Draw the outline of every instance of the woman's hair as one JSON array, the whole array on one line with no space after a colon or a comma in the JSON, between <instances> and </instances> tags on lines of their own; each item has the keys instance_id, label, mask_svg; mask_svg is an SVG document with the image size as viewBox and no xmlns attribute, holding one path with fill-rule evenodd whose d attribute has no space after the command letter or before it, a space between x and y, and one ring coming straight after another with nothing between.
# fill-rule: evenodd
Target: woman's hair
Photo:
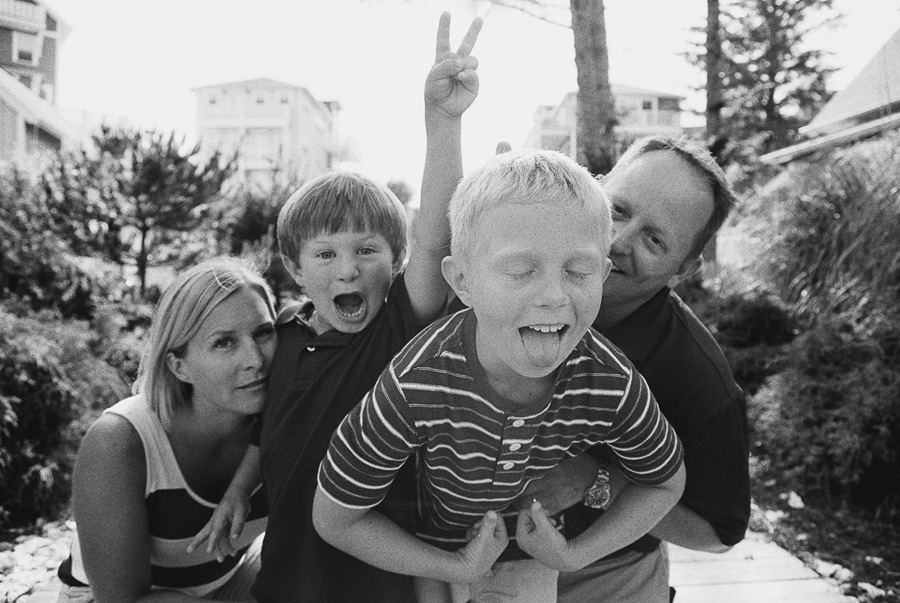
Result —
<instances>
[{"instance_id":1,"label":"woman's hair","mask_svg":"<svg viewBox=\"0 0 900 603\"><path fill-rule=\"evenodd\" d=\"M255 270L238 259L224 256L207 260L181 273L162 295L154 314L148 342L141 360L138 378L133 387L134 393L143 393L164 427L168 427L175 409L189 405L192 393L191 386L178 380L168 367L167 356L170 352L179 358L184 354L188 344L209 314L236 291L251 290L261 295L274 320L274 297L268 284Z\"/></svg>"},{"instance_id":2,"label":"woman's hair","mask_svg":"<svg viewBox=\"0 0 900 603\"><path fill-rule=\"evenodd\" d=\"M468 262L478 242L478 226L482 215L492 208L504 205L550 204L585 209L587 215L594 214L600 227L600 243L607 252L610 243L612 226L609 202L600 184L587 170L559 152L548 150L524 150L507 152L496 155L477 170L461 181L450 202L449 215L451 230L451 254Z\"/></svg>"},{"instance_id":3,"label":"woman's hair","mask_svg":"<svg viewBox=\"0 0 900 603\"><path fill-rule=\"evenodd\" d=\"M366 230L382 235L389 244L394 255L394 263L398 264L405 259L408 244L406 213L404 207L390 189L363 175L354 172L338 171L325 174L308 182L290 196L280 211L277 222L277 238L282 259L298 265L301 248L309 240L321 234Z\"/></svg>"}]
</instances>

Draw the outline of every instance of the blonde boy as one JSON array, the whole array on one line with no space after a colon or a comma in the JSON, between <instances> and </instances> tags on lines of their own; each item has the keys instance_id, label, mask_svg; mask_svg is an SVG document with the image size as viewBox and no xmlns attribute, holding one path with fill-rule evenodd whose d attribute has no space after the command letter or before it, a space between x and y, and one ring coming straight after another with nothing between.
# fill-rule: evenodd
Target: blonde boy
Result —
<instances>
[{"instance_id":1,"label":"blonde boy","mask_svg":"<svg viewBox=\"0 0 900 603\"><path fill-rule=\"evenodd\" d=\"M359 406L341 422L319 471L312 521L323 538L334 546L378 567L419 577L419 600L439 600L443 594L434 581L456 584L454 600L478 600L491 594L493 600L554 602L557 571L583 567L647 532L677 501L684 484L681 446L643 381L623 354L590 328L600 306L604 281L609 272L610 208L600 185L582 168L563 155L548 150L501 154L461 182L450 203L451 255L443 260L443 276L467 308L426 328L397 355ZM509 540L499 515L536 479L563 460L599 444L609 445L622 471L634 482L584 534L569 542L552 525L536 501L519 513L516 534L519 547L535 559L522 562L496 562ZM414 454L417 460L422 526L416 539L373 509L383 498L401 465ZM474 527L472 539L460 549L448 552L437 546L449 531Z\"/></svg>"}]
</instances>

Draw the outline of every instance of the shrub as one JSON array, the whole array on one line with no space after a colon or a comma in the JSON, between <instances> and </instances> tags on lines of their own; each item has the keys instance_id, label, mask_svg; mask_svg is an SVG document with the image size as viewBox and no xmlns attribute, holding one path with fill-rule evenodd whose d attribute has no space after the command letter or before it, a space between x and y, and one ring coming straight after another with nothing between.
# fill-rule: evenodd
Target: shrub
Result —
<instances>
[{"instance_id":1,"label":"shrub","mask_svg":"<svg viewBox=\"0 0 900 603\"><path fill-rule=\"evenodd\" d=\"M880 344L845 318L823 319L791 344L785 357L783 370L769 379L751 400L749 407L750 421L758 449L772 461L795 488L807 492L877 505L887 500L897 500L900 488L900 371L885 355Z\"/></svg>"},{"instance_id":2,"label":"shrub","mask_svg":"<svg viewBox=\"0 0 900 603\"><path fill-rule=\"evenodd\" d=\"M92 348L94 336L83 321L62 321L48 313L31 318L19 318L0 309L0 528L28 525L41 517L52 517L67 503L70 492L70 477L75 450L86 426L100 410L128 394L128 389L120 373L96 356Z\"/></svg>"}]
</instances>

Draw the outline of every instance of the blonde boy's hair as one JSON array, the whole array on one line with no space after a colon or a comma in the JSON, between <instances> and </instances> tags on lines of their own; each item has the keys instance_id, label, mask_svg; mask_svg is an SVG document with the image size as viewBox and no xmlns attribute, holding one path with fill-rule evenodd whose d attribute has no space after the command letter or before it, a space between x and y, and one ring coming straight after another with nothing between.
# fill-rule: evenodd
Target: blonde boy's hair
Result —
<instances>
[{"instance_id":1,"label":"blonde boy's hair","mask_svg":"<svg viewBox=\"0 0 900 603\"><path fill-rule=\"evenodd\" d=\"M300 253L304 244L311 239L321 234L356 231L370 231L382 235L390 245L396 265L405 259L408 244L406 214L403 205L387 187L363 175L352 172L341 171L328 173L309 181L291 195L280 211L277 222L277 238L283 262L299 266Z\"/></svg>"},{"instance_id":2,"label":"blonde boy's hair","mask_svg":"<svg viewBox=\"0 0 900 603\"><path fill-rule=\"evenodd\" d=\"M612 224L609 202L600 184L587 170L559 152L546 150L526 150L499 154L463 180L457 188L450 203L449 214L451 229L451 254L468 262L475 248L478 234L477 230L482 214L494 207L510 204L548 204L582 208L595 214L600 226L601 243L606 256L610 245Z\"/></svg>"},{"instance_id":3,"label":"blonde boy's hair","mask_svg":"<svg viewBox=\"0 0 900 603\"><path fill-rule=\"evenodd\" d=\"M250 290L258 294L265 303L274 321L274 297L268 284L252 267L235 258L222 256L205 261L181 273L162 295L155 311L149 335L149 340L142 357L138 377L133 386L134 394L143 393L152 409L165 428L169 426L175 409L191 404L192 391L191 386L180 381L168 367L167 357L169 353L182 358L190 341L213 310L237 291Z\"/></svg>"}]
</instances>

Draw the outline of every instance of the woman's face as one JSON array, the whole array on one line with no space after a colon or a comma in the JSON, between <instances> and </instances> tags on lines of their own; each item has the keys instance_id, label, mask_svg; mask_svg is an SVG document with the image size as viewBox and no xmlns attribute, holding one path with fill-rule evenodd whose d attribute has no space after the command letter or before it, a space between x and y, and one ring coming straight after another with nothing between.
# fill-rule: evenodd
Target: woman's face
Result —
<instances>
[{"instance_id":1,"label":"woman's face","mask_svg":"<svg viewBox=\"0 0 900 603\"><path fill-rule=\"evenodd\" d=\"M183 357L177 358L171 353L167 359L169 367L178 379L191 385L193 391L191 403L195 412L221 412L236 415L249 415L261 412L266 392L269 372L277 341L273 317L268 305L258 292L252 289L241 289L231 295L212 310L188 344Z\"/></svg>"}]
</instances>

